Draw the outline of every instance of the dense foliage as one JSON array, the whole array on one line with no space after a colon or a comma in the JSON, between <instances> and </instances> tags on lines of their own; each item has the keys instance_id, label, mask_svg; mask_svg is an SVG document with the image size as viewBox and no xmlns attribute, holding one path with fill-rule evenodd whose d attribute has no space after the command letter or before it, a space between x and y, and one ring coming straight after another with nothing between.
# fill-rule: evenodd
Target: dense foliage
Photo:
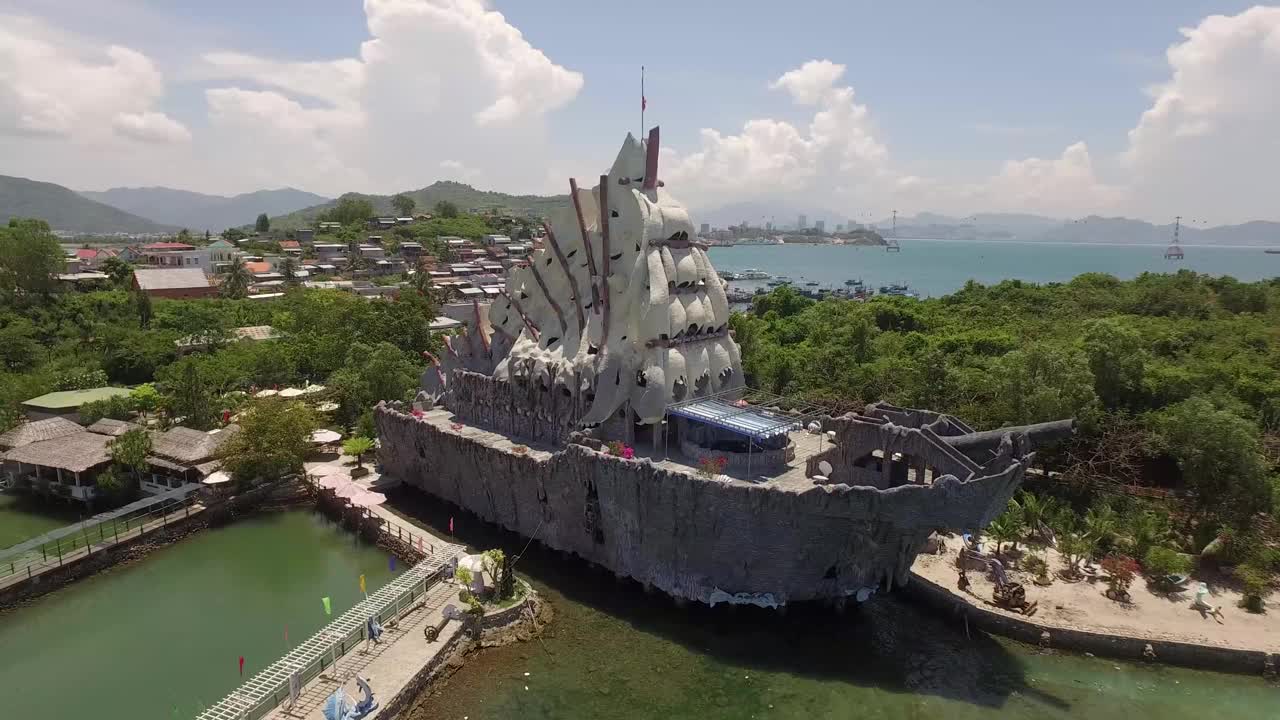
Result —
<instances>
[{"instance_id":1,"label":"dense foliage","mask_svg":"<svg viewBox=\"0 0 1280 720\"><path fill-rule=\"evenodd\" d=\"M1077 472L1090 447L1107 449L1107 459L1083 474L1170 487L1180 491L1207 517L1226 523L1244 524L1255 511L1271 509L1276 458L1266 451L1280 435L1280 282L1246 283L1183 272L1166 275L1146 274L1130 282L1099 274L1084 274L1067 283L1038 286L1010 280L991 287L971 283L957 293L938 299L877 298L865 303L835 300L816 302L785 288L757 298L750 313L735 315L730 323L742 348L748 383L781 393L803 395L848 409L878 399L953 413L984 429L1074 416L1081 421L1081 436L1069 453L1041 453L1060 470Z\"/></svg>"}]
</instances>

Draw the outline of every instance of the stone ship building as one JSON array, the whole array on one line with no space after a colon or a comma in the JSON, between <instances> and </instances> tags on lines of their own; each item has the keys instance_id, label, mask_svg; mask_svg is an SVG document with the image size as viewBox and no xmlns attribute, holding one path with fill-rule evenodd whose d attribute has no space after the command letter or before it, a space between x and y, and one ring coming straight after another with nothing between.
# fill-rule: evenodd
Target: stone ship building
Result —
<instances>
[{"instance_id":1,"label":"stone ship building","mask_svg":"<svg viewBox=\"0 0 1280 720\"><path fill-rule=\"evenodd\" d=\"M547 224L545 246L509 273L504 291L485 316L477 310L475 330L447 338L446 352L432 361L413 409L398 403L382 404L375 413L385 471L485 519L682 599L776 606L790 602L860 600L904 582L914 559L934 530L979 530L1006 506L1032 460L1034 446L1070 434L1071 421L977 433L956 417L880 404L843 416L745 388L738 347L728 330L729 309L724 289L684 207L669 195L658 176L659 134L655 127L643 143L628 135L611 169L588 191L570 179L570 203Z\"/></svg>"}]
</instances>

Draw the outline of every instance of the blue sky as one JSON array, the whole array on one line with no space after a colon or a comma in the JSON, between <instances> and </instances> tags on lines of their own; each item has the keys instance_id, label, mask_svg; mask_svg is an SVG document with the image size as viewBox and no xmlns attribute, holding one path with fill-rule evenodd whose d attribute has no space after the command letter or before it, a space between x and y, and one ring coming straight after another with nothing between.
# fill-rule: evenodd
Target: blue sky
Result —
<instances>
[{"instance_id":1,"label":"blue sky","mask_svg":"<svg viewBox=\"0 0 1280 720\"><path fill-rule=\"evenodd\" d=\"M623 133L637 128L639 65L648 68L649 124L662 124L664 147L673 150L672 173L690 184L694 202L725 203L743 193L714 172L776 173L775 156L800 148L799 168L775 192L793 203L881 205L904 203L922 211L1022 210L1064 215L1099 213L1159 217L1198 197L1196 185L1163 185L1141 175L1135 157L1165 175L1173 168L1195 175L1199 165L1169 165L1169 159L1213 157L1210 146L1173 151L1165 140L1134 148L1130 134L1155 102L1149 89L1176 79L1166 49L1191 42L1180 29L1201 27L1212 14L1227 15L1232 24L1197 41L1212 52L1188 52L1183 74L1196 79L1169 92L1182 100L1204 92L1202 107L1234 107L1252 93L1274 98L1274 67L1254 62L1231 64L1253 52L1273 62L1276 14L1247 13L1250 3L1149 1L1117 3L792 2L490 2L546 62L526 83L515 131L463 127L447 114L449 96L430 108L386 106L407 119L401 131L440 126L458 140L412 150L418 173L359 165L352 157L380 156L381 148L330 147L335 129L312 117L285 129L315 132L307 148L334 156L308 173L280 173L282 182L329 194L348 189L387 191L430 183L445 162L475 184L515 191L553 191L555 172L593 172L608 164ZM310 0L192 2L4 0L0 14L24 17L77 61L91 62L95 46L121 45L144 55L163 76L163 90L151 93L131 115L161 114L186 130L160 134L188 144L187 158L280 115L259 107L246 123L241 98L215 113L209 92L227 88L280 96L303 110L326 109L332 99L267 76L306 63L359 59L376 13L411 31L394 41L403 64L386 77L413 78L462 95L457 107L486 102L480 89L493 82L493 69L477 70L458 32L435 34L435 19L404 20L417 4L446 6L480 24L470 0L373 0L369 3ZM149 182L224 192L251 190L272 177L266 169L240 173L221 167L189 177L165 177L183 151L167 149L168 161L113 174L63 161L51 163L55 182L80 174L78 187ZM785 74L821 59L843 68L822 101L802 103L774 83ZM863 149L826 144L809 130L816 113L833 109L860 115L838 132L861 136ZM1227 222L1266 211L1262 201L1225 195L1200 213ZM786 149L752 141L743 125L755 119L784 124L800 134ZM1227 98L1212 96L1216 72L1258 83ZM530 61L520 48L484 58L494 67ZM577 89L561 84L538 106L539 84L577 74ZM261 60L252 66L209 61L209 53L236 53ZM1203 118L1167 118L1166 140ZM1005 179L1017 198L998 187L1007 164L1034 160ZM377 114L370 93L362 89L349 105ZM521 142L531 146L527 163L508 157ZM851 105L829 93L851 86ZM1029 177L1044 185L1034 198L1026 192ZM1053 173L1068 175L1064 184L1041 182ZM1193 67L1206 53L1224 60ZM1273 109L1269 98L1248 112ZM722 136L707 145L704 128ZM264 138L254 149L279 145ZM1250 157L1236 147L1229 156Z\"/></svg>"}]
</instances>

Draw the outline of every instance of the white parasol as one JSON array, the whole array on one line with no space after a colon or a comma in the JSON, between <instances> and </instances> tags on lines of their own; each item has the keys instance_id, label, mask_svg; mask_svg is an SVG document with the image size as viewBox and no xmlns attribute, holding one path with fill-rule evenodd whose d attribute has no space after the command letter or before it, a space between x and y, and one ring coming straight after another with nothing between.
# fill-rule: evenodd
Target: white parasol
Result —
<instances>
[{"instance_id":1,"label":"white parasol","mask_svg":"<svg viewBox=\"0 0 1280 720\"><path fill-rule=\"evenodd\" d=\"M367 493L366 489L354 482L348 477L343 485L337 488L335 495L340 498L353 499ZM327 476L330 477L337 477L335 476Z\"/></svg>"},{"instance_id":2,"label":"white parasol","mask_svg":"<svg viewBox=\"0 0 1280 720\"><path fill-rule=\"evenodd\" d=\"M271 397L275 396L279 394L277 390L271 389L264 389L254 394L254 398L264 398Z\"/></svg>"},{"instance_id":3,"label":"white parasol","mask_svg":"<svg viewBox=\"0 0 1280 720\"><path fill-rule=\"evenodd\" d=\"M324 413L333 412L339 409L339 404L335 402L324 402L316 406L317 411Z\"/></svg>"},{"instance_id":4,"label":"white parasol","mask_svg":"<svg viewBox=\"0 0 1280 720\"><path fill-rule=\"evenodd\" d=\"M223 471L216 471L205 478L201 483L205 485L217 485L226 483L231 481L232 479L230 475Z\"/></svg>"},{"instance_id":5,"label":"white parasol","mask_svg":"<svg viewBox=\"0 0 1280 720\"><path fill-rule=\"evenodd\" d=\"M335 431L324 429L314 431L311 435L311 443L319 445L334 443L342 439L342 435Z\"/></svg>"},{"instance_id":6,"label":"white parasol","mask_svg":"<svg viewBox=\"0 0 1280 720\"><path fill-rule=\"evenodd\" d=\"M322 392L327 388L322 385L313 384L309 384L301 391L307 394L312 394Z\"/></svg>"},{"instance_id":7,"label":"white parasol","mask_svg":"<svg viewBox=\"0 0 1280 720\"><path fill-rule=\"evenodd\" d=\"M279 392L279 396L283 398L295 398L303 395L305 391L303 389L290 387Z\"/></svg>"},{"instance_id":8,"label":"white parasol","mask_svg":"<svg viewBox=\"0 0 1280 720\"><path fill-rule=\"evenodd\" d=\"M353 484L349 475L342 473L340 474L332 474L321 476L318 481L318 485L323 488L339 490Z\"/></svg>"}]
</instances>

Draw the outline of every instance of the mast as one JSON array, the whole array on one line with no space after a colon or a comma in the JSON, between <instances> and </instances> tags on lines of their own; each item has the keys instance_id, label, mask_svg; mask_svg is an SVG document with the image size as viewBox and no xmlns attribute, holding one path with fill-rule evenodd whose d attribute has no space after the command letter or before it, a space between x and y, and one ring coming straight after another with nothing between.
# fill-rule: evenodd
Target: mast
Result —
<instances>
[{"instance_id":1,"label":"mast","mask_svg":"<svg viewBox=\"0 0 1280 720\"><path fill-rule=\"evenodd\" d=\"M641 71L641 79L640 86L641 102L640 125L640 133L639 137L643 138L645 124L644 119L644 115L647 103L645 95L645 70L642 64Z\"/></svg>"},{"instance_id":2,"label":"mast","mask_svg":"<svg viewBox=\"0 0 1280 720\"><path fill-rule=\"evenodd\" d=\"M1180 216L1175 216L1175 228L1171 244L1166 250L1163 258L1171 260L1182 260L1184 257L1184 253L1179 244L1180 236Z\"/></svg>"}]
</instances>

